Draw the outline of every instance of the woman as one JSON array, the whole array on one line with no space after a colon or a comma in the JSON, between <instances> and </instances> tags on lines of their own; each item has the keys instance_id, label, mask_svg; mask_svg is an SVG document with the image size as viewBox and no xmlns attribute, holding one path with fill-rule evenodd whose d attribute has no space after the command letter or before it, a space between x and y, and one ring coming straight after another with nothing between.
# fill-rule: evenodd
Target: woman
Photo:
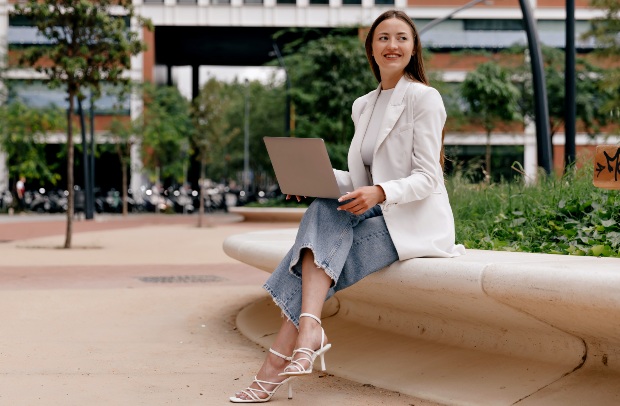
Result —
<instances>
[{"instance_id":1,"label":"woman","mask_svg":"<svg viewBox=\"0 0 620 406\"><path fill-rule=\"evenodd\" d=\"M412 20L404 12L391 10L378 17L372 25L365 41L366 54L373 72L380 84L377 89L357 99L352 106L355 133L348 154L348 172L335 170L340 189L346 193L338 200L316 199L309 207L301 222L295 243L285 258L264 285L286 317L262 366L250 387L229 398L234 403L267 402L281 385L289 382L289 398L293 397L289 381L294 377L312 373L314 359L320 357L325 371L324 353L332 347L321 326L320 316L324 301L336 292L397 261L418 257L452 257L464 254L464 248L454 243L454 221L443 179L442 133L446 115L441 97L435 89L429 87L423 65L420 39Z\"/></svg>"}]
</instances>

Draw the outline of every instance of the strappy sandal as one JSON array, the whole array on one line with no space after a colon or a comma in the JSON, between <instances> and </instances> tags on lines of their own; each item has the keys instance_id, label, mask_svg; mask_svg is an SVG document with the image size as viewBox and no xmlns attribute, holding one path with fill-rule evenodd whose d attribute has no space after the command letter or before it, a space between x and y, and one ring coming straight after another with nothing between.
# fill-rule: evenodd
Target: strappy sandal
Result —
<instances>
[{"instance_id":1,"label":"strappy sandal","mask_svg":"<svg viewBox=\"0 0 620 406\"><path fill-rule=\"evenodd\" d=\"M255 375L253 382L257 384L258 388L249 387L239 393L240 394L244 394L249 398L240 398L236 396L229 398L232 403L257 403L268 402L282 385L288 382L288 399L292 399L292 388L291 381L293 377L288 378L279 383L260 380L258 380ZM292 361L292 356L288 357L270 348L269 352L279 357L288 361ZM275 385L275 387L270 391L266 389L264 385ZM263 398L260 394L266 394L267 396Z\"/></svg>"},{"instance_id":2,"label":"strappy sandal","mask_svg":"<svg viewBox=\"0 0 620 406\"><path fill-rule=\"evenodd\" d=\"M324 371L326 370L324 355L331 347L331 344L325 345L325 334L323 328L321 327L321 345L319 349L315 350L302 347L294 350L292 357L291 363L285 368L283 372L278 375L283 376L296 376L310 374L312 373L314 361L319 356L321 360L321 370ZM317 321L321 325L321 320L317 317L308 313L302 313L299 317L309 317ZM295 355L299 353L304 354L295 360ZM300 362L305 362L309 364L307 368Z\"/></svg>"}]
</instances>

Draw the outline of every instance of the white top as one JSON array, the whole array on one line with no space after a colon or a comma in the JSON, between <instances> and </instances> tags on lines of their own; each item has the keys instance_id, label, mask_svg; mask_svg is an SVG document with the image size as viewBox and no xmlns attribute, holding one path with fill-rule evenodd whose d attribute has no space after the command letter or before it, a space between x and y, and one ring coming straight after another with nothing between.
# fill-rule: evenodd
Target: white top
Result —
<instances>
[{"instance_id":1,"label":"white top","mask_svg":"<svg viewBox=\"0 0 620 406\"><path fill-rule=\"evenodd\" d=\"M372 164L374 148L376 144L386 108L388 104L394 89L388 89L386 90L381 90L373 109L371 117L362 143L361 152L363 162L366 167L370 167Z\"/></svg>"}]
</instances>

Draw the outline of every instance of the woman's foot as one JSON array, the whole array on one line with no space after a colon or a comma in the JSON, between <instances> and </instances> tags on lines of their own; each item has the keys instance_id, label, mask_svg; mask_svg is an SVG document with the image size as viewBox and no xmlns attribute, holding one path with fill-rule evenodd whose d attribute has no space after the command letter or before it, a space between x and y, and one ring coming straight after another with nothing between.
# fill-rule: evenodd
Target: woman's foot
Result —
<instances>
[{"instance_id":1,"label":"woman's foot","mask_svg":"<svg viewBox=\"0 0 620 406\"><path fill-rule=\"evenodd\" d=\"M266 401L271 398L277 389L286 381L291 378L279 376L289 364L291 358L279 353L274 350L270 349L268 354L264 362L251 385L246 389L236 393L234 398L229 398L233 402L257 402ZM292 397L289 389L289 398Z\"/></svg>"},{"instance_id":2,"label":"woman's foot","mask_svg":"<svg viewBox=\"0 0 620 406\"><path fill-rule=\"evenodd\" d=\"M308 313L302 313L300 316L300 325L299 332L295 346L296 350L293 353L292 361L280 375L283 376L291 376L308 374L312 372L314 360L320 355L322 363L322 370L325 370L324 353L332 347L321 325L320 319Z\"/></svg>"}]
</instances>

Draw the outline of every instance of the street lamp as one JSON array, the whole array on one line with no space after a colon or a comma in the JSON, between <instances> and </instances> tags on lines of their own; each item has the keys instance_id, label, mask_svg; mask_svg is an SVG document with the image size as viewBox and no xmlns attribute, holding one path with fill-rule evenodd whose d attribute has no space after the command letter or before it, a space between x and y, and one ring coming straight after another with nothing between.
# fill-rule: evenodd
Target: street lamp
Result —
<instances>
[{"instance_id":1,"label":"street lamp","mask_svg":"<svg viewBox=\"0 0 620 406\"><path fill-rule=\"evenodd\" d=\"M270 56L276 56L281 67L284 71L285 75L286 87L286 105L285 128L285 133L286 137L291 136L291 129L292 127L294 132L294 125L291 125L291 101L290 97L291 89L291 84L287 69L281 54L278 46L275 41L272 44L274 51L269 53Z\"/></svg>"}]
</instances>

